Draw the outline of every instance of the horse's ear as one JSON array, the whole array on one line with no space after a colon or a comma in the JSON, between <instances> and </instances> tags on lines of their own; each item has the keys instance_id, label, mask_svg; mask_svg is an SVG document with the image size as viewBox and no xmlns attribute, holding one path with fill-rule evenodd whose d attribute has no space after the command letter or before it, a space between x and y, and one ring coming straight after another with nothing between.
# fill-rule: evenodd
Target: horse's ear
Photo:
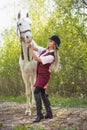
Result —
<instances>
[{"instance_id":1,"label":"horse's ear","mask_svg":"<svg viewBox=\"0 0 87 130\"><path fill-rule=\"evenodd\" d=\"M27 12L26 17L29 17L29 14Z\"/></svg>"},{"instance_id":2,"label":"horse's ear","mask_svg":"<svg viewBox=\"0 0 87 130\"><path fill-rule=\"evenodd\" d=\"M22 18L21 17L21 13L19 11L18 15L18 19Z\"/></svg>"}]
</instances>

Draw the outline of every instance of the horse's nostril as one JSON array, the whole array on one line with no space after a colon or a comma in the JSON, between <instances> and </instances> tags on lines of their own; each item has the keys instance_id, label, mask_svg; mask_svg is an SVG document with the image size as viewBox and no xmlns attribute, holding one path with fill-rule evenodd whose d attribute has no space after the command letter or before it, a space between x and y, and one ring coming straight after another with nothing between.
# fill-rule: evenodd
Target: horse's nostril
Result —
<instances>
[{"instance_id":1,"label":"horse's nostril","mask_svg":"<svg viewBox=\"0 0 87 130\"><path fill-rule=\"evenodd\" d=\"M25 37L28 38L28 36Z\"/></svg>"}]
</instances>

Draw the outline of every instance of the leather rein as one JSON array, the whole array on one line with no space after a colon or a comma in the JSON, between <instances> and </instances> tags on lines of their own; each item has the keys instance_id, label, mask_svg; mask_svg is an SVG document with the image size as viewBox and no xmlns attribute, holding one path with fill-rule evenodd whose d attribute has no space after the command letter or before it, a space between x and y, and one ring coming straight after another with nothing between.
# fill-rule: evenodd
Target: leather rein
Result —
<instances>
[{"instance_id":1,"label":"leather rein","mask_svg":"<svg viewBox=\"0 0 87 130\"><path fill-rule=\"evenodd\" d=\"M20 25L21 24L18 25L17 23L17 33L19 29L20 36L22 33L25 33L29 31L30 32L32 31L28 29L29 30L21 31L19 27ZM24 60L24 56L22 44L21 45L21 56L22 60ZM29 48L28 46L27 48L27 53L28 61L30 61ZM32 57L31 61L33 59Z\"/></svg>"}]
</instances>

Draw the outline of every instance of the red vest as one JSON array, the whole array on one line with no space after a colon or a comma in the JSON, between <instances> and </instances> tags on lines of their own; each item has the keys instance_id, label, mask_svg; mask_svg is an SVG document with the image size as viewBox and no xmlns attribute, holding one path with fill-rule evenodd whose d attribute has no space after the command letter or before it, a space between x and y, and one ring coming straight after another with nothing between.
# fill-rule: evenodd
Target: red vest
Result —
<instances>
[{"instance_id":1,"label":"red vest","mask_svg":"<svg viewBox=\"0 0 87 130\"><path fill-rule=\"evenodd\" d=\"M38 62L37 65L37 72L36 81L34 86L37 87L46 88L47 85L49 81L50 77L50 69L49 68L52 63L48 63L44 65L40 62ZM45 56L51 55L54 56L54 52L49 52L44 55ZM46 51L47 50L43 51L40 55L44 54Z\"/></svg>"}]
</instances>

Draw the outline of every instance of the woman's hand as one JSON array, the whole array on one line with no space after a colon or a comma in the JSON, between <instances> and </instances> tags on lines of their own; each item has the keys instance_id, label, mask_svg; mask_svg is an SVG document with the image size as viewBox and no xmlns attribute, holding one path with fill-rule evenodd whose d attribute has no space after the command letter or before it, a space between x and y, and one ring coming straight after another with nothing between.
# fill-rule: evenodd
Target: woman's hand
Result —
<instances>
[{"instance_id":1,"label":"woman's hand","mask_svg":"<svg viewBox=\"0 0 87 130\"><path fill-rule=\"evenodd\" d=\"M33 46L31 45L29 45L29 48L31 52L32 54L34 50L33 51Z\"/></svg>"},{"instance_id":2,"label":"woman's hand","mask_svg":"<svg viewBox=\"0 0 87 130\"><path fill-rule=\"evenodd\" d=\"M35 49L34 48L31 44L29 48L30 50L30 52L35 60L39 62L42 62L40 58L40 57L37 56L34 52Z\"/></svg>"},{"instance_id":3,"label":"woman's hand","mask_svg":"<svg viewBox=\"0 0 87 130\"><path fill-rule=\"evenodd\" d=\"M33 46L29 43L27 43L27 44L30 50Z\"/></svg>"},{"instance_id":4,"label":"woman's hand","mask_svg":"<svg viewBox=\"0 0 87 130\"><path fill-rule=\"evenodd\" d=\"M20 37L20 43L25 42L24 38L22 37Z\"/></svg>"}]
</instances>

